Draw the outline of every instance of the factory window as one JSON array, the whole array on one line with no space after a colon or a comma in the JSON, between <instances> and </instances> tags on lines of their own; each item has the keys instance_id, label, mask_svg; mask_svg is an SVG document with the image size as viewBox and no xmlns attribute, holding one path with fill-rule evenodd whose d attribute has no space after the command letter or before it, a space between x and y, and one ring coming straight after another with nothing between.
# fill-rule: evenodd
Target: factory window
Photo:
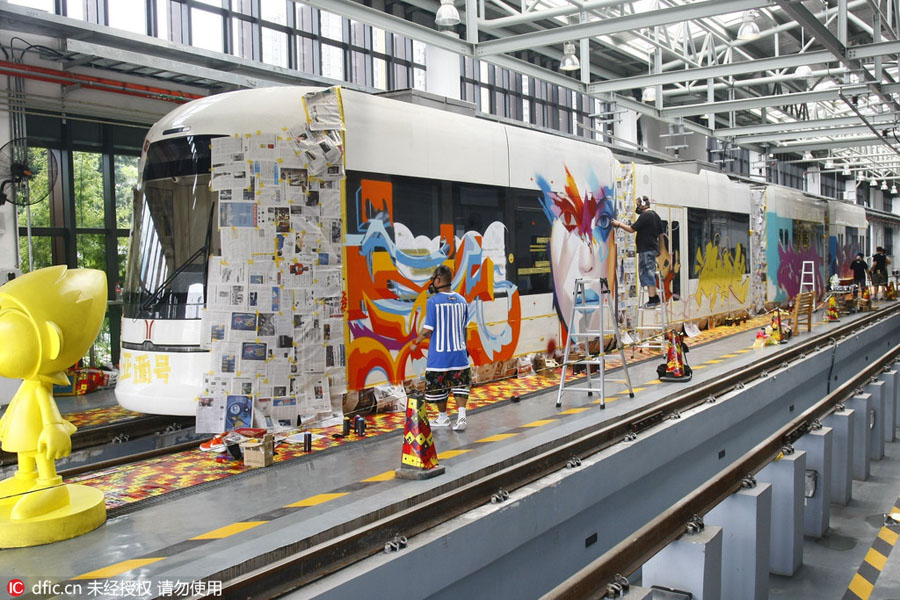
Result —
<instances>
[{"instance_id":1,"label":"factory window","mask_svg":"<svg viewBox=\"0 0 900 600\"><path fill-rule=\"evenodd\" d=\"M393 224L403 224L404 234L407 230L413 238L420 236L432 239L440 235L440 182L434 180L387 175L352 172L348 175L346 222L347 231L350 235L364 233L368 228L370 222L377 219L382 221L386 229L390 229ZM398 232L395 228L393 234L398 242Z\"/></svg>"},{"instance_id":2,"label":"factory window","mask_svg":"<svg viewBox=\"0 0 900 600\"><path fill-rule=\"evenodd\" d=\"M465 184L456 184L454 196L454 214L455 236L461 237L468 232L483 234L489 225L495 222L505 222L502 197L500 188L488 186Z\"/></svg>"},{"instance_id":3,"label":"factory window","mask_svg":"<svg viewBox=\"0 0 900 600\"><path fill-rule=\"evenodd\" d=\"M107 21L109 26L120 29L136 33L145 34L147 29L145 0L116 0L116 2L107 2Z\"/></svg>"},{"instance_id":4,"label":"factory window","mask_svg":"<svg viewBox=\"0 0 900 600\"><path fill-rule=\"evenodd\" d=\"M124 265L133 211L133 188L137 181L137 161L145 130L124 125L100 124L84 119L71 118L66 121L47 115L29 115L26 123L30 144L30 155L38 173L31 186L33 206L17 208L20 242L20 269L25 272L56 264L106 269L110 299L114 298L116 285L124 281ZM96 346L92 352L95 361L117 360L122 306L112 303ZM56 176L48 164L56 164ZM29 212L31 234L29 239Z\"/></svg>"}]
</instances>

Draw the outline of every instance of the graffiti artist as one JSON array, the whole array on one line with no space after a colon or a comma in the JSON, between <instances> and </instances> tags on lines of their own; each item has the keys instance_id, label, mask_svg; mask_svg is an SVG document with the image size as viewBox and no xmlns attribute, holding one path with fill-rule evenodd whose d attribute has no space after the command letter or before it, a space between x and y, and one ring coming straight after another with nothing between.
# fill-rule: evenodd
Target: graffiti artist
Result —
<instances>
[{"instance_id":1,"label":"graffiti artist","mask_svg":"<svg viewBox=\"0 0 900 600\"><path fill-rule=\"evenodd\" d=\"M647 287L648 293L648 301L645 306L651 308L660 304L660 300L657 294L656 279L657 265L656 261L664 233L664 229L661 219L651 208L649 198L645 196L638 199L635 209L639 216L631 226L614 219L610 221L612 226L637 235L635 239L638 257L639 277L641 285Z\"/></svg>"}]
</instances>

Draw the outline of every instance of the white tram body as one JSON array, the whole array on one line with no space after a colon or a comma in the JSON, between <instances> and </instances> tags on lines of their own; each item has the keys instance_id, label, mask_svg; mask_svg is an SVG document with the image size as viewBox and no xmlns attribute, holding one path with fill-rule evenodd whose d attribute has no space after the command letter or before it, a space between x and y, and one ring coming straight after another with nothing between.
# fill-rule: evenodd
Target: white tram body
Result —
<instances>
[{"instance_id":1,"label":"white tram body","mask_svg":"<svg viewBox=\"0 0 900 600\"><path fill-rule=\"evenodd\" d=\"M667 226L668 240L660 261L675 320L693 320L719 313L746 312L765 302L788 300L795 259L814 246L820 280L824 277L826 205L797 192L768 185L762 193L715 172L689 174L657 166L619 164L608 147L359 92L340 90L343 176L331 182L322 202L320 224L340 222L330 242L337 242L342 284L339 291L341 334L315 340L330 353L324 369L332 391L353 395L376 385L401 382L424 372L424 358L408 350L423 317L429 274L438 263L455 268L454 287L470 300L469 348L478 376L514 365L517 357L550 350L562 339L576 277L605 278L616 286L616 266L628 258L631 241L609 227L610 217L631 219L635 196L649 195ZM210 271L232 231L220 229L222 202L242 195L237 183L227 192L212 190L214 151L227 140L272 137L279 150L296 141L295 132L309 125L303 98L321 88L275 87L222 94L184 104L156 123L147 134L140 163L141 178L128 264L122 334L122 365L115 395L122 406L143 413L194 415L198 397L208 391L205 377L224 367L209 337ZM300 331L286 337L296 349L280 356L290 362L291 385L310 374L303 364L314 348L299 349ZM620 268L619 313L636 310L636 284ZM297 326L308 320L296 300L298 294L279 278L277 295L291 294L293 306L279 306ZM278 385L259 375L249 388L253 396L278 395ZM304 171L303 192L311 199L316 182L311 169ZM766 216L753 236L754 211ZM281 200L291 183L282 170ZM255 312L245 299L243 315ZM280 256L267 257L282 266Z\"/></svg>"}]
</instances>

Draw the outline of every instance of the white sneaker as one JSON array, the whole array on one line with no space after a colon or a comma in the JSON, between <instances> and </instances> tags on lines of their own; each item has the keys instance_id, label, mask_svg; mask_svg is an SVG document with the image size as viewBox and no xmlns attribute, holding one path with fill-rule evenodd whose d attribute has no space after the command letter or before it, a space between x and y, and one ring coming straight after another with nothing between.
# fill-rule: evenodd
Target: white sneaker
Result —
<instances>
[{"instance_id":1,"label":"white sneaker","mask_svg":"<svg viewBox=\"0 0 900 600\"><path fill-rule=\"evenodd\" d=\"M458 418L453 428L454 431L463 431L466 429L467 423L466 417L458 417Z\"/></svg>"},{"instance_id":2,"label":"white sneaker","mask_svg":"<svg viewBox=\"0 0 900 600\"><path fill-rule=\"evenodd\" d=\"M450 417L444 414L443 418L439 417L429 421L430 427L434 428L443 427L449 427L451 423Z\"/></svg>"}]
</instances>

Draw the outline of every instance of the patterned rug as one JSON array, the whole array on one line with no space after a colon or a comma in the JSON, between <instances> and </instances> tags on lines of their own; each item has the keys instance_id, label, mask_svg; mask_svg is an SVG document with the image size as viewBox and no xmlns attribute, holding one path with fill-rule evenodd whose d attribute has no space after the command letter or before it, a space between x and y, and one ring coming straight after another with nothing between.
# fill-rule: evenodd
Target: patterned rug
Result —
<instances>
[{"instance_id":1,"label":"patterned rug","mask_svg":"<svg viewBox=\"0 0 900 600\"><path fill-rule=\"evenodd\" d=\"M71 478L67 482L83 482L105 492L107 508L111 509L200 484L228 477L251 469L228 455L204 452L198 449L153 458ZM559 384L559 371L537 374L522 379L514 378L494 382L474 387L469 402L470 409L476 409L506 400L515 395L522 395L555 387ZM403 429L405 421L405 412L371 414L365 417L367 423L366 438ZM346 437L332 437L341 433L342 425L310 429L314 437L312 452L318 452L364 439L352 434ZM769 318L761 315L739 326L717 327L687 341L690 346L705 344L734 334L768 324ZM102 409L94 409L66 417L81 426L86 423L95 424L92 419L106 415L114 419L129 418L138 414L113 407ZM305 455L302 444L282 443L276 446L274 460L281 463ZM659 355L658 351L636 348L633 359L628 348L625 355L629 363L643 361ZM609 367L620 366L620 360L609 360Z\"/></svg>"}]
</instances>

